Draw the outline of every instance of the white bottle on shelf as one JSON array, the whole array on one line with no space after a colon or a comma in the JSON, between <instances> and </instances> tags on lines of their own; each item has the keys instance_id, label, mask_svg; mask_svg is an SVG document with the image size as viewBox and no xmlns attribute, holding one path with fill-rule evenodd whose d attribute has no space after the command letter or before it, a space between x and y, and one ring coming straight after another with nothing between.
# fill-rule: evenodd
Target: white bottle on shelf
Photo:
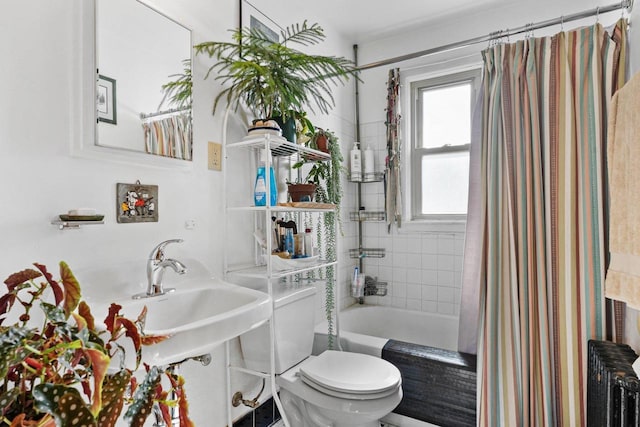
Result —
<instances>
[{"instance_id":1,"label":"white bottle on shelf","mask_svg":"<svg viewBox=\"0 0 640 427\"><path fill-rule=\"evenodd\" d=\"M358 146L358 142L354 142L354 146L350 152L350 176L351 181L362 181L362 163L361 152Z\"/></svg>"},{"instance_id":2,"label":"white bottle on shelf","mask_svg":"<svg viewBox=\"0 0 640 427\"><path fill-rule=\"evenodd\" d=\"M363 158L362 158L364 166L363 167L364 174L363 175L363 181L371 181L375 180L375 161L374 152L371 148L370 144L367 144L367 148L364 151Z\"/></svg>"},{"instance_id":3,"label":"white bottle on shelf","mask_svg":"<svg viewBox=\"0 0 640 427\"><path fill-rule=\"evenodd\" d=\"M310 228L306 228L305 230L304 237L304 241L305 255L309 257L313 256L315 255L314 250L314 245L312 233L312 229Z\"/></svg>"}]
</instances>

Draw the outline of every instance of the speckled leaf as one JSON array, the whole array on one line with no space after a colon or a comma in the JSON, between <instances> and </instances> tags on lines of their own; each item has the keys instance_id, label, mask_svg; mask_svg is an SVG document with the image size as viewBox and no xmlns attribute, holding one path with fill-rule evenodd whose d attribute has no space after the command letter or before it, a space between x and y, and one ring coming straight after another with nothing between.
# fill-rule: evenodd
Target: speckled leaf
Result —
<instances>
[{"instance_id":1,"label":"speckled leaf","mask_svg":"<svg viewBox=\"0 0 640 427\"><path fill-rule=\"evenodd\" d=\"M106 373L109 366L110 360L109 356L98 350L94 349L85 349L84 353L91 361L91 368L93 373L94 387L94 392L92 401L91 412L94 416L98 414L102 407L102 402L103 382L106 376Z\"/></svg>"},{"instance_id":2,"label":"speckled leaf","mask_svg":"<svg viewBox=\"0 0 640 427\"><path fill-rule=\"evenodd\" d=\"M139 366L141 362L141 338L138 327L134 322L129 319L122 317L116 317L116 322L119 327L123 327L126 331L125 335L132 340L133 345L136 352L136 366Z\"/></svg>"},{"instance_id":3,"label":"speckled leaf","mask_svg":"<svg viewBox=\"0 0 640 427\"><path fill-rule=\"evenodd\" d=\"M5 379L10 365L16 363L16 353L21 353L18 348L22 345L22 341L30 332L25 328L19 328L15 327L4 330L0 335L0 379Z\"/></svg>"},{"instance_id":4,"label":"speckled leaf","mask_svg":"<svg viewBox=\"0 0 640 427\"><path fill-rule=\"evenodd\" d=\"M175 393L178 400L179 410L180 427L195 427L195 425L189 417L188 412L189 407L184 386L185 382L183 377L179 375L168 375L169 378Z\"/></svg>"},{"instance_id":5,"label":"speckled leaf","mask_svg":"<svg viewBox=\"0 0 640 427\"><path fill-rule=\"evenodd\" d=\"M142 345L151 345L159 343L163 341L164 341L170 337L169 335L142 335L141 337L141 341Z\"/></svg>"},{"instance_id":6,"label":"speckled leaf","mask_svg":"<svg viewBox=\"0 0 640 427\"><path fill-rule=\"evenodd\" d=\"M5 411L8 407L10 405L16 400L20 393L20 390L17 386L0 395L0 414L5 415Z\"/></svg>"},{"instance_id":7,"label":"speckled leaf","mask_svg":"<svg viewBox=\"0 0 640 427\"><path fill-rule=\"evenodd\" d=\"M148 310L146 304L141 311L136 321L137 324L143 325L146 320L146 318Z\"/></svg>"},{"instance_id":8,"label":"speckled leaf","mask_svg":"<svg viewBox=\"0 0 640 427\"><path fill-rule=\"evenodd\" d=\"M41 273L32 269L26 269L19 272L11 274L4 282L6 285L9 291L13 291L19 285L23 284L43 275Z\"/></svg>"},{"instance_id":9,"label":"speckled leaf","mask_svg":"<svg viewBox=\"0 0 640 427\"><path fill-rule=\"evenodd\" d=\"M41 302L40 305L47 318L53 323L57 325L66 325L66 320L67 318L64 313L62 309L54 305L45 302Z\"/></svg>"},{"instance_id":10,"label":"speckled leaf","mask_svg":"<svg viewBox=\"0 0 640 427\"><path fill-rule=\"evenodd\" d=\"M60 274L64 289L65 296L64 301L64 311L68 319L71 312L75 310L81 298L80 285L68 266L64 261L60 261Z\"/></svg>"},{"instance_id":11,"label":"speckled leaf","mask_svg":"<svg viewBox=\"0 0 640 427\"><path fill-rule=\"evenodd\" d=\"M71 315L74 319L79 330L81 331L87 329L87 323L85 319L83 317L76 313L71 313Z\"/></svg>"},{"instance_id":12,"label":"speckled leaf","mask_svg":"<svg viewBox=\"0 0 640 427\"><path fill-rule=\"evenodd\" d=\"M48 413L55 418L57 427L76 427L80 426L91 427L97 427L96 422L89 409L76 389L62 385L44 384L40 384L34 388L33 393L35 401L35 408L40 411Z\"/></svg>"},{"instance_id":13,"label":"speckled leaf","mask_svg":"<svg viewBox=\"0 0 640 427\"><path fill-rule=\"evenodd\" d=\"M61 287L58 282L54 280L52 275L47 271L46 266L42 265L43 264L34 263L34 266L43 274L50 286L53 292L55 300L55 306L59 305L62 301L64 296L63 291Z\"/></svg>"},{"instance_id":14,"label":"speckled leaf","mask_svg":"<svg viewBox=\"0 0 640 427\"><path fill-rule=\"evenodd\" d=\"M88 305L85 301L80 301L78 308L78 313L85 321L90 331L95 331L95 320Z\"/></svg>"},{"instance_id":15,"label":"speckled leaf","mask_svg":"<svg viewBox=\"0 0 640 427\"><path fill-rule=\"evenodd\" d=\"M113 335L115 330L117 326L116 323L116 319L120 310L122 306L115 303L111 303L108 312L107 316L104 321L106 327L109 332Z\"/></svg>"},{"instance_id":16,"label":"speckled leaf","mask_svg":"<svg viewBox=\"0 0 640 427\"><path fill-rule=\"evenodd\" d=\"M3 315L9 312L16 300L16 295L13 293L7 293L0 297L0 315ZM5 320L3 316L1 319L0 317L0 325L3 320Z\"/></svg>"},{"instance_id":17,"label":"speckled leaf","mask_svg":"<svg viewBox=\"0 0 640 427\"><path fill-rule=\"evenodd\" d=\"M124 420L130 422L130 427L142 427L145 421L152 411L153 401L155 394L155 388L160 382L160 370L155 366L150 369L142 383L137 388L133 398L134 400L125 413Z\"/></svg>"},{"instance_id":18,"label":"speckled leaf","mask_svg":"<svg viewBox=\"0 0 640 427\"><path fill-rule=\"evenodd\" d=\"M98 416L99 427L111 427L115 426L124 404L124 395L131 379L131 373L126 370L122 370L117 373L106 378L103 387L103 407Z\"/></svg>"}]
</instances>

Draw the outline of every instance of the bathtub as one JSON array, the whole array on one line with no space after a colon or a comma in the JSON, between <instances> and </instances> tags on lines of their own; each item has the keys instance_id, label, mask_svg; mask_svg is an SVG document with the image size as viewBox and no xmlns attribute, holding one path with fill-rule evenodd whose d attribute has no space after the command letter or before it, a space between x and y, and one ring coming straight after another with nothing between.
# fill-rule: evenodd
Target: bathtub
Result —
<instances>
[{"instance_id":1,"label":"bathtub","mask_svg":"<svg viewBox=\"0 0 640 427\"><path fill-rule=\"evenodd\" d=\"M383 421L398 426L463 426L476 427L476 356L457 352L458 321L456 317L412 311L380 306L354 305L340 312L340 341L342 350L368 354L385 359L398 367L402 376L403 400ZM318 354L327 349L327 326L326 321L316 325L313 352Z\"/></svg>"},{"instance_id":2,"label":"bathtub","mask_svg":"<svg viewBox=\"0 0 640 427\"><path fill-rule=\"evenodd\" d=\"M344 351L363 353L381 357L383 349L389 339L449 350L457 350L458 322L457 317L406 310L382 306L354 305L341 311L339 320L340 326L341 344ZM315 327L314 354L318 354L326 349L327 339L327 324L326 320Z\"/></svg>"}]
</instances>

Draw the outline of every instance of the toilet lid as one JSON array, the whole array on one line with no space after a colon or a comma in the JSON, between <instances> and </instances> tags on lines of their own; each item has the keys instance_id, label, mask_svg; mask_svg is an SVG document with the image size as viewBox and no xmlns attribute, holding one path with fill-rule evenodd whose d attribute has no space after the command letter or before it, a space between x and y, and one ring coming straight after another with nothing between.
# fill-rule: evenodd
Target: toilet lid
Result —
<instances>
[{"instance_id":1,"label":"toilet lid","mask_svg":"<svg viewBox=\"0 0 640 427\"><path fill-rule=\"evenodd\" d=\"M303 364L299 371L300 376L305 383L317 389L321 388L329 394L336 395L336 393L341 395L348 394L358 396L362 399L366 395L374 395L374 398L386 396L396 390L401 382L401 376L399 370L392 364L380 358L368 355L357 353L341 352L329 350Z\"/></svg>"}]
</instances>

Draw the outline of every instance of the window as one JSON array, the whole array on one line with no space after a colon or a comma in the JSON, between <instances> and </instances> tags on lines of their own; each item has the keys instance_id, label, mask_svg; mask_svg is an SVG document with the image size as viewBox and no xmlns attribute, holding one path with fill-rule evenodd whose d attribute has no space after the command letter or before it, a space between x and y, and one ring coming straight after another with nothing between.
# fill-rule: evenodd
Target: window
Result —
<instances>
[{"instance_id":1,"label":"window","mask_svg":"<svg viewBox=\"0 0 640 427\"><path fill-rule=\"evenodd\" d=\"M480 70L466 72L417 81L411 83L413 138L411 157L412 219L440 221L463 221L466 217L467 207L472 108L475 102L477 88L480 83Z\"/></svg>"}]
</instances>

